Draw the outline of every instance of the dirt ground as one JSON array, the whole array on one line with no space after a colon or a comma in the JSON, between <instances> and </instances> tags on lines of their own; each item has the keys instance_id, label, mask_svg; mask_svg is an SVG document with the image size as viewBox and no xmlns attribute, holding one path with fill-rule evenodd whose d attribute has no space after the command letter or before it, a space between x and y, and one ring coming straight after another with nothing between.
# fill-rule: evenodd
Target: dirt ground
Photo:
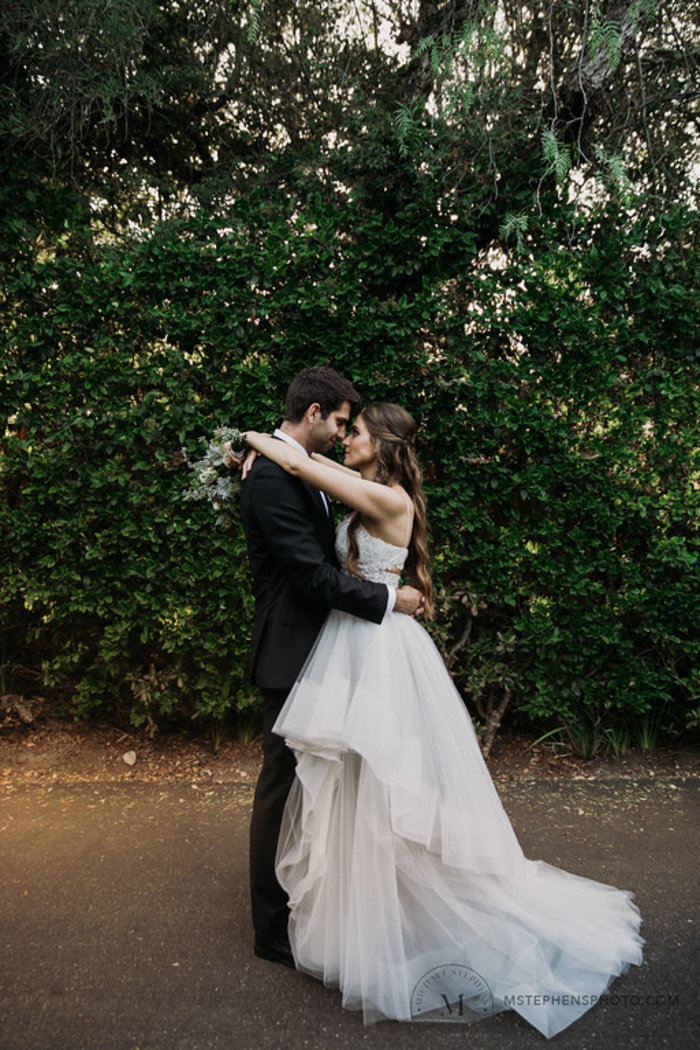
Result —
<instances>
[{"instance_id":1,"label":"dirt ground","mask_svg":"<svg viewBox=\"0 0 700 1050\"><path fill-rule=\"evenodd\" d=\"M199 736L185 732L161 734L152 739L137 730L126 731L107 725L44 720L25 725L15 721L0 727L0 784L21 781L40 784L94 782L107 783L171 781L226 784L254 784L261 762L260 737L247 744L225 736L215 749L211 736ZM629 779L677 776L700 777L700 748L696 742L684 742L671 747L663 747L649 754L632 749L618 761L609 755L582 761L565 747L545 741L535 745L533 739L503 730L496 740L488 764L495 782L550 779L593 780Z\"/></svg>"},{"instance_id":2,"label":"dirt ground","mask_svg":"<svg viewBox=\"0 0 700 1050\"><path fill-rule=\"evenodd\" d=\"M226 736L215 751L210 736L175 732L155 737L104 725L51 721L42 716L29 725L7 720L0 727L0 922L4 935L3 993L0 997L0 1045L3 1050L310 1050L426 1050L463 1050L466 1036L459 1026L386 1023L363 1028L360 1015L341 1009L338 992L309 977L254 957L248 895L248 830L254 785L261 759L259 740L244 744ZM700 1046L696 988L698 812L700 749L687 743L645 755L632 750L618 763L606 756L585 763L547 741L534 746L526 737L502 732L488 764L525 855L632 892L644 919L645 960L614 983L613 991L556 1039L557 1050L648 1050L649 1046L689 1050ZM542 1050L544 1038L510 1011L469 1029L471 1050Z\"/></svg>"}]
</instances>

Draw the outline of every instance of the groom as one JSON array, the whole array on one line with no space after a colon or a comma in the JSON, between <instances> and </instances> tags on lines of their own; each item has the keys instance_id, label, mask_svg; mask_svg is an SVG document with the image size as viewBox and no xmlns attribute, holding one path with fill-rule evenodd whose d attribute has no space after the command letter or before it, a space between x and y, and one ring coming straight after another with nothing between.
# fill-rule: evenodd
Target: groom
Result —
<instances>
[{"instance_id":1,"label":"groom","mask_svg":"<svg viewBox=\"0 0 700 1050\"><path fill-rule=\"evenodd\" d=\"M326 496L262 456L256 460L241 490L241 516L246 537L255 603L250 676L263 695L263 764L255 792L250 832L250 882L256 956L295 967L287 932L287 896L275 876L275 859L282 814L295 772L295 759L282 738L272 732L273 725L330 609L339 609L378 624L393 610L415 615L423 598L413 587L392 588L340 573L334 550L334 528ZM350 418L358 409L360 398L350 382L327 366L303 369L292 382L287 393L284 420L274 436L307 453L325 453L344 435Z\"/></svg>"}]
</instances>

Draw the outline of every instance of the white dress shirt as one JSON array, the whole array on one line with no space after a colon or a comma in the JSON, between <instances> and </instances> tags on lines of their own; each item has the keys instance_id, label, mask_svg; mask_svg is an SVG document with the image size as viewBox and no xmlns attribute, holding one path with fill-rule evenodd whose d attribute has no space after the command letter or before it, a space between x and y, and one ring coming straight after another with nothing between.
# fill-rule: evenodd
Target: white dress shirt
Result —
<instances>
[{"instance_id":1,"label":"white dress shirt","mask_svg":"<svg viewBox=\"0 0 700 1050\"><path fill-rule=\"evenodd\" d=\"M278 428L274 430L274 437L284 441L298 450L308 457L308 452L298 441ZM394 610L396 602L397 596L396 588L386 585L388 593L387 608L386 606L385 616ZM330 518L330 509L327 496L322 490L318 490L322 499L327 512Z\"/></svg>"}]
</instances>

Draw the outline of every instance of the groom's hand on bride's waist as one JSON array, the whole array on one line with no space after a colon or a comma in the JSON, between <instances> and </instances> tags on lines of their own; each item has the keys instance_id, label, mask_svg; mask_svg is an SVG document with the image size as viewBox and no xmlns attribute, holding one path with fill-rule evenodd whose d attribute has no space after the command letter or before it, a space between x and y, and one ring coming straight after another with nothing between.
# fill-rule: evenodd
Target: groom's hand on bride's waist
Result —
<instances>
[{"instance_id":1,"label":"groom's hand on bride's waist","mask_svg":"<svg viewBox=\"0 0 700 1050\"><path fill-rule=\"evenodd\" d=\"M424 596L420 591L413 587L406 585L398 589L394 611L400 612L413 617L420 616L424 611Z\"/></svg>"}]
</instances>

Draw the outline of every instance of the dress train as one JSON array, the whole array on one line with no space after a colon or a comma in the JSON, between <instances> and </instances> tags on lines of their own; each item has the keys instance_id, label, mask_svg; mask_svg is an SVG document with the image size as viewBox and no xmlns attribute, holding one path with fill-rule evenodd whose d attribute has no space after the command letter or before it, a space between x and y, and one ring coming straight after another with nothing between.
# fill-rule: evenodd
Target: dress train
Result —
<instances>
[{"instance_id":1,"label":"dress train","mask_svg":"<svg viewBox=\"0 0 700 1050\"><path fill-rule=\"evenodd\" d=\"M386 1018L408 1021L469 1021L512 1008L549 1038L573 1022L602 996L614 978L642 960L639 913L628 892L525 858L484 763L470 719L433 642L416 620L392 613L379 626L333 610L274 726L297 756L297 775L287 803L277 853L277 874L290 899L290 940L298 968L341 989L345 1007L362 1010L366 1024ZM359 533L365 573L382 578L376 567L379 540Z\"/></svg>"}]
</instances>

